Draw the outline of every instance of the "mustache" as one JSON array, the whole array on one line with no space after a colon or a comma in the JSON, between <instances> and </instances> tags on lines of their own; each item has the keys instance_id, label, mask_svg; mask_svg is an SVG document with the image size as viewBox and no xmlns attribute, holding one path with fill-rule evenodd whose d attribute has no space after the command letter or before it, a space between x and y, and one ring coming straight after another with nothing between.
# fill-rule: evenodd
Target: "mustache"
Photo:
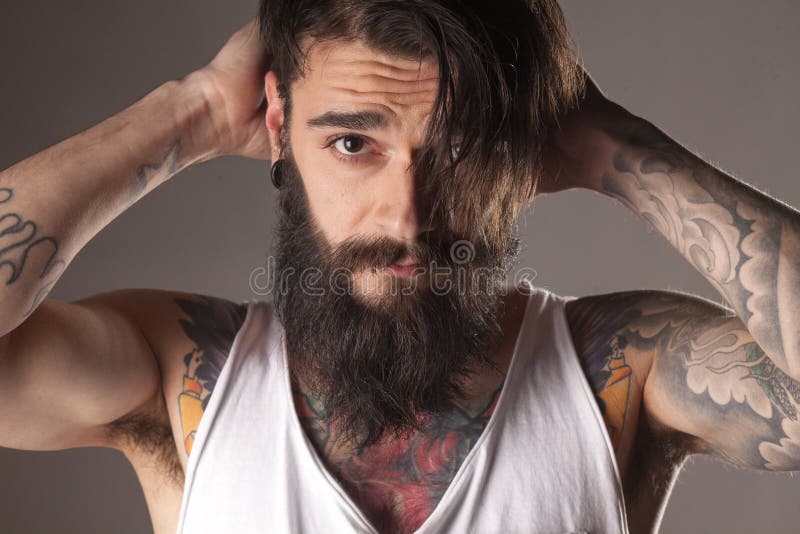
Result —
<instances>
[{"instance_id":1,"label":"mustache","mask_svg":"<svg viewBox=\"0 0 800 534\"><path fill-rule=\"evenodd\" d=\"M441 236L427 234L422 238L411 243L398 240L388 236L353 236L338 244L329 248L328 259L330 268L342 268L354 271L366 268L384 268L403 259L408 258L425 266L435 263L441 265L448 261L451 241Z\"/></svg>"}]
</instances>

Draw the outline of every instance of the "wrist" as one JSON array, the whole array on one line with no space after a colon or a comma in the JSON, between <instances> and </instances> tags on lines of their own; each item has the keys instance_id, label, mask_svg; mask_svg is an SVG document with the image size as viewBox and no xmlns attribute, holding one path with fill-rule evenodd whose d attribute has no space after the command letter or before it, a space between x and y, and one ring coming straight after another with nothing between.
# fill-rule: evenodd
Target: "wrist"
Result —
<instances>
[{"instance_id":1,"label":"wrist","mask_svg":"<svg viewBox=\"0 0 800 534\"><path fill-rule=\"evenodd\" d=\"M165 83L161 88L170 103L170 111L175 135L181 141L180 162L181 168L213 159L224 154L220 141L224 128L213 116L214 102L213 92L209 88L204 77L200 71L195 71L180 79Z\"/></svg>"},{"instance_id":2,"label":"wrist","mask_svg":"<svg viewBox=\"0 0 800 534\"><path fill-rule=\"evenodd\" d=\"M634 136L636 132L649 123L645 120L632 114L617 104L609 103L608 107L594 117L593 124L589 129L589 156L584 159L585 168L581 174L587 178L580 186L603 193L603 177L608 174L618 172L617 165L618 156L623 152L627 152L632 146Z\"/></svg>"}]
</instances>

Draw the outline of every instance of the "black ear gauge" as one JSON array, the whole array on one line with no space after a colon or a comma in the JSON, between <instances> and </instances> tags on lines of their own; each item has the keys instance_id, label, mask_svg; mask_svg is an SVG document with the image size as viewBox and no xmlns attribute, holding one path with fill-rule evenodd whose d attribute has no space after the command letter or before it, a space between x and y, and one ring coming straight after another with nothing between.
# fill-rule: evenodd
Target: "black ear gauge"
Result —
<instances>
[{"instance_id":1,"label":"black ear gauge","mask_svg":"<svg viewBox=\"0 0 800 534\"><path fill-rule=\"evenodd\" d=\"M274 162L271 168L271 179L273 184L276 189L280 189L283 181L284 173L284 169L285 161L281 159Z\"/></svg>"}]
</instances>

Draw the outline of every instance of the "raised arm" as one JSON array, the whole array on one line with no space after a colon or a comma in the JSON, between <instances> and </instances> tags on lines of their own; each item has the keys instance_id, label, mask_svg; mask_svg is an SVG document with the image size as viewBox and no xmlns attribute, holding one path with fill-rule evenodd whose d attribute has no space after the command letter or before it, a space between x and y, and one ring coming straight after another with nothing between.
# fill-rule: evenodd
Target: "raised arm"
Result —
<instances>
[{"instance_id":1,"label":"raised arm","mask_svg":"<svg viewBox=\"0 0 800 534\"><path fill-rule=\"evenodd\" d=\"M717 289L735 311L750 334L777 367L795 379L800 379L800 331L793 320L800 311L800 212L764 194L704 161L644 119L635 116L607 100L591 82L580 109L567 118L561 131L557 133L549 157L550 179L544 190L584 187L619 200L659 233Z\"/></svg>"},{"instance_id":2,"label":"raised arm","mask_svg":"<svg viewBox=\"0 0 800 534\"><path fill-rule=\"evenodd\" d=\"M222 155L235 154L262 158L266 156L266 131L263 118L263 71L266 67L258 41L255 22L236 33L213 62L181 79L165 83L122 112L83 132L16 164L0 173L0 281L0 336L9 332L27 317L45 297L80 249L105 226L144 195L189 165Z\"/></svg>"},{"instance_id":3,"label":"raised arm","mask_svg":"<svg viewBox=\"0 0 800 534\"><path fill-rule=\"evenodd\" d=\"M0 174L0 306L0 445L26 449L47 449L105 443L107 424L162 399L160 352L175 344L178 351L187 349L179 321L183 314L172 296L163 292L131 291L97 296L72 303L57 302L45 298L72 259L95 234L141 197L189 165L223 155L266 157L267 137L264 116L263 78L267 68L255 21L237 31L211 63L181 79L165 83L122 112L89 129L19 163ZM167 326L176 333L177 345L164 338Z\"/></svg>"}]
</instances>

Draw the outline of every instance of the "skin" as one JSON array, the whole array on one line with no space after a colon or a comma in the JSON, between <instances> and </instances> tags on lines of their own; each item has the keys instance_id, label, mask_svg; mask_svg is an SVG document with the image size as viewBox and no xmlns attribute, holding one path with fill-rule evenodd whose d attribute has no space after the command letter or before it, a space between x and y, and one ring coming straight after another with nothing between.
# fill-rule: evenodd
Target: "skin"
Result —
<instances>
[{"instance_id":1,"label":"skin","mask_svg":"<svg viewBox=\"0 0 800 534\"><path fill-rule=\"evenodd\" d=\"M634 370L649 367L644 379L633 380L629 393L604 408L609 411L617 404L618 445L624 448L627 434L640 465L635 478L643 479L641 463L652 471L650 489L628 480L628 501L639 507L632 509L631 525L643 531L657 528L660 500L683 457L692 453L711 453L737 466L770 470L797 470L800 465L796 416L799 395L797 331L791 319L796 312L800 293L800 232L800 214L792 208L753 189L692 154L653 125L607 100L591 81L581 108L567 117L554 139L547 160L549 180L543 186L547 193L580 186L614 198L637 215L665 239L718 290L731 309L687 295L663 292L643 292L582 299L572 303L571 317L596 313L597 320L578 326L573 320L573 334L582 354L599 396L612 386L609 376L596 375L602 362L608 371L613 356L616 368L627 366ZM654 454L644 455L644 445L660 444L661 465L653 468ZM644 418L634 417L631 410L639 400ZM623 314L624 324L614 326L613 314ZM650 509L656 514L652 519L640 511Z\"/></svg>"},{"instance_id":2,"label":"skin","mask_svg":"<svg viewBox=\"0 0 800 534\"><path fill-rule=\"evenodd\" d=\"M0 404L15 407L0 414L0 445L29 450L50 450L81 446L109 446L124 452L139 477L157 533L174 532L193 435L243 317L241 305L213 297L152 290L119 291L65 304L44 297L62 270L92 236L140 197L187 166L222 155L279 158L283 110L258 42L254 23L237 32L212 63L183 80L166 84L117 116L0 173L0 185L12 192L0 206L9 221L30 222L36 237L2 254L30 253L6 265L16 272L0 291ZM585 297L570 302L566 311L576 353L601 408L620 468L631 532L656 531L675 474L688 454L711 453L737 466L769 470L800 469L797 332L792 326L798 299L798 213L717 170L591 88L585 100L565 120L545 155L547 170L539 191L552 193L572 187L589 188L616 199L650 223L718 289L732 309L679 293L644 291ZM436 75L425 65L383 56L359 45L316 47L307 76L294 88L295 108L289 132L317 221L332 244L352 235L374 233L411 241L426 228L426 199L420 195L419 180L407 172L430 106L430 86ZM306 387L295 391L295 407L320 457L370 519L384 531L410 532L428 516L491 415L519 327L522 305L518 295L507 300L502 341L491 353L501 372L473 383L444 417L446 432L383 442L369 450L355 451L342 444L317 408L320 400ZM384 116L385 128L331 128L307 123L332 110L377 112ZM342 133L367 137L369 155L360 163L340 160L325 141ZM371 280L388 274L364 272L361 289ZM405 506L411 495L424 497L422 506ZM395 459L408 469L391 469L384 459ZM261 92L266 87L269 109Z\"/></svg>"},{"instance_id":3,"label":"skin","mask_svg":"<svg viewBox=\"0 0 800 534\"><path fill-rule=\"evenodd\" d=\"M411 169L414 152L424 140L425 128L438 88L438 69L432 63L406 60L378 53L362 44L346 46L336 43L322 43L311 48L304 77L292 86L293 103L290 124L284 125L283 103L278 96L276 75L269 73L264 81L269 104L266 116L266 124L272 138L271 153L273 161L281 160L283 148L280 141L280 129L285 126L289 132L293 153L302 176L315 222L329 244L337 244L352 236L384 236L411 243L423 232L431 230L427 200L418 193L425 177L415 176ZM363 296L376 297L387 284L387 272L354 272L354 290ZM352 124L359 113L371 119ZM402 258L398 263L411 262L415 258Z\"/></svg>"},{"instance_id":4,"label":"skin","mask_svg":"<svg viewBox=\"0 0 800 534\"><path fill-rule=\"evenodd\" d=\"M41 286L36 293L32 301L24 313L25 318L34 310L44 296L51 288L64 266L64 262L59 256L59 244L54 238L41 233L35 222L25 219L13 209L14 191L11 187L0 188L0 205L8 205L0 217L0 225L2 225L2 242L0 246L0 266L7 274L6 285L15 284L23 274L41 281ZM44 258L44 266L36 270L29 268L25 269L28 258L38 256Z\"/></svg>"}]
</instances>

